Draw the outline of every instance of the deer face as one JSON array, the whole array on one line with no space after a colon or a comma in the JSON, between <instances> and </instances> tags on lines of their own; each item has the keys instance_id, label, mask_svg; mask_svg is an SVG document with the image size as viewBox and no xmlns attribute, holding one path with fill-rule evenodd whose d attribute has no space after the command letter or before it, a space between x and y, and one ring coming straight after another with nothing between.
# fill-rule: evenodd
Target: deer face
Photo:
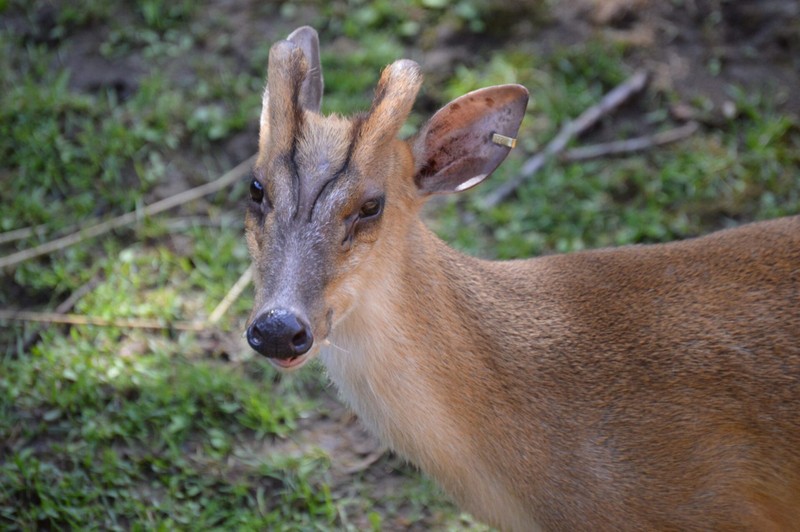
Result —
<instances>
[{"instance_id":1,"label":"deer face","mask_svg":"<svg viewBox=\"0 0 800 532\"><path fill-rule=\"evenodd\" d=\"M407 60L396 63L386 70L368 115L348 119L318 115L322 91L317 35L309 28L302 28L272 48L261 123L260 151L250 188L251 199L246 217L247 242L255 265L256 300L247 334L250 345L280 368L297 368L316 352L319 344L328 336L334 323L346 314L356 298L360 270L369 268L371 251L413 199L399 175L408 175L412 160L408 148L394 138L409 111L421 82L417 65Z\"/></svg>"},{"instance_id":2,"label":"deer face","mask_svg":"<svg viewBox=\"0 0 800 532\"><path fill-rule=\"evenodd\" d=\"M256 303L247 336L252 347L283 368L297 367L315 351L313 347L328 336L334 323L345 315L356 299L362 270L379 267L373 248L385 243L385 234L402 221L402 213L413 201L406 187L390 178L399 167L410 166L410 155L404 153L402 144L382 151L382 164L372 168L364 163L365 150L357 148L362 121L310 115L305 116L296 144L287 153L260 159L255 167L246 219L247 240L256 268Z\"/></svg>"}]
</instances>

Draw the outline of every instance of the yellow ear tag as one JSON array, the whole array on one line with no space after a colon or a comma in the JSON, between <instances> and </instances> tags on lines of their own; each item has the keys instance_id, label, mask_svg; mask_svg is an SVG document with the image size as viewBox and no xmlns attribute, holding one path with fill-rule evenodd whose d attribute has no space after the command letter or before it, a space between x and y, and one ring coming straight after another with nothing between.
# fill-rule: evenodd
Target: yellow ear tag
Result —
<instances>
[{"instance_id":1,"label":"yellow ear tag","mask_svg":"<svg viewBox=\"0 0 800 532\"><path fill-rule=\"evenodd\" d=\"M491 138L492 142L499 145L508 147L512 149L516 147L517 139L499 134L498 133L494 133Z\"/></svg>"}]
</instances>

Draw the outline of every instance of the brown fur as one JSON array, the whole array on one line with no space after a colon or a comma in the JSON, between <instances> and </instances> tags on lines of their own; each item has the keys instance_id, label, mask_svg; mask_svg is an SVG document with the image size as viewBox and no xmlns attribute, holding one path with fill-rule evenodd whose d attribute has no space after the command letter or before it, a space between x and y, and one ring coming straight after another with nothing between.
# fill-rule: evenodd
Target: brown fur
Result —
<instances>
[{"instance_id":1,"label":"brown fur","mask_svg":"<svg viewBox=\"0 0 800 532\"><path fill-rule=\"evenodd\" d=\"M535 521L548 529L573 530L715 529L792 530L800 518L800 217L749 226L678 244L625 248L505 263L484 262L455 253L414 221L403 245L392 241L393 252L381 258L386 272L362 286L367 296L392 301L382 320L370 303L349 319L356 331L334 332L334 342L347 350L376 334L367 328L392 327L403 332L398 346L353 357L335 350L324 359L328 367L348 366L331 375L357 410L387 440L434 476L477 516L503 528L525 530ZM349 381L369 379L369 392L348 389ZM373 376L362 364L380 360ZM435 418L431 404L440 406L447 413ZM498 485L486 481L490 473Z\"/></svg>"},{"instance_id":2,"label":"brown fur","mask_svg":"<svg viewBox=\"0 0 800 532\"><path fill-rule=\"evenodd\" d=\"M371 113L352 122L307 112L287 126L297 140L295 158L299 183L293 183L280 156L288 142L271 120L255 173L275 195L273 210L253 206L247 217L248 243L257 268L255 313L279 304L306 314L316 337L311 357L319 351L333 381L368 426L395 449L423 469L478 518L507 530L792 530L800 526L800 216L759 223L677 243L601 250L507 262L482 261L453 251L426 229L417 216L426 196L416 182L420 146L384 137L394 137L420 83L416 69L404 68L384 74ZM342 247L346 219L378 192L387 198L381 219L355 233L350 247ZM269 106L285 100L302 78L271 66ZM310 189L317 200L306 216L292 216ZM273 99L272 77L285 75L292 83L276 83L282 94ZM397 108L386 106L399 96Z\"/></svg>"}]
</instances>

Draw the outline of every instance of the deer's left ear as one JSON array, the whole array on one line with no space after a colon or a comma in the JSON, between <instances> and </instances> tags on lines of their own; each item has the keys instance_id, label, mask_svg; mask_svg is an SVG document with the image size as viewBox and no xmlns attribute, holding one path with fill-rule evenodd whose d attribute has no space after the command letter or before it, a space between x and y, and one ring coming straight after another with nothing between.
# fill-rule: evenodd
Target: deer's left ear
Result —
<instances>
[{"instance_id":1,"label":"deer's left ear","mask_svg":"<svg viewBox=\"0 0 800 532\"><path fill-rule=\"evenodd\" d=\"M503 85L476 90L454 100L437 112L420 132L413 142L413 150L415 162L415 185L424 194L458 192L473 187L490 175L505 158L514 144L528 102L528 91L522 85Z\"/></svg>"}]
</instances>

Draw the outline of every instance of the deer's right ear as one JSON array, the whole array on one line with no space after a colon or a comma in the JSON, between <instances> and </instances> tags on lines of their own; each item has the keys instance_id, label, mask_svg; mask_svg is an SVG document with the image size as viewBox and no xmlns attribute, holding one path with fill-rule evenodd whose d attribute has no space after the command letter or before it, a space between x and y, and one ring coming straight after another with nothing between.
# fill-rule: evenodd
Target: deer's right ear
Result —
<instances>
[{"instance_id":1,"label":"deer's right ear","mask_svg":"<svg viewBox=\"0 0 800 532\"><path fill-rule=\"evenodd\" d=\"M415 165L415 184L423 194L458 192L475 186L491 174L510 152L526 109L529 91L520 85L503 85L476 90L454 100L437 112L421 131L413 142Z\"/></svg>"}]
</instances>

